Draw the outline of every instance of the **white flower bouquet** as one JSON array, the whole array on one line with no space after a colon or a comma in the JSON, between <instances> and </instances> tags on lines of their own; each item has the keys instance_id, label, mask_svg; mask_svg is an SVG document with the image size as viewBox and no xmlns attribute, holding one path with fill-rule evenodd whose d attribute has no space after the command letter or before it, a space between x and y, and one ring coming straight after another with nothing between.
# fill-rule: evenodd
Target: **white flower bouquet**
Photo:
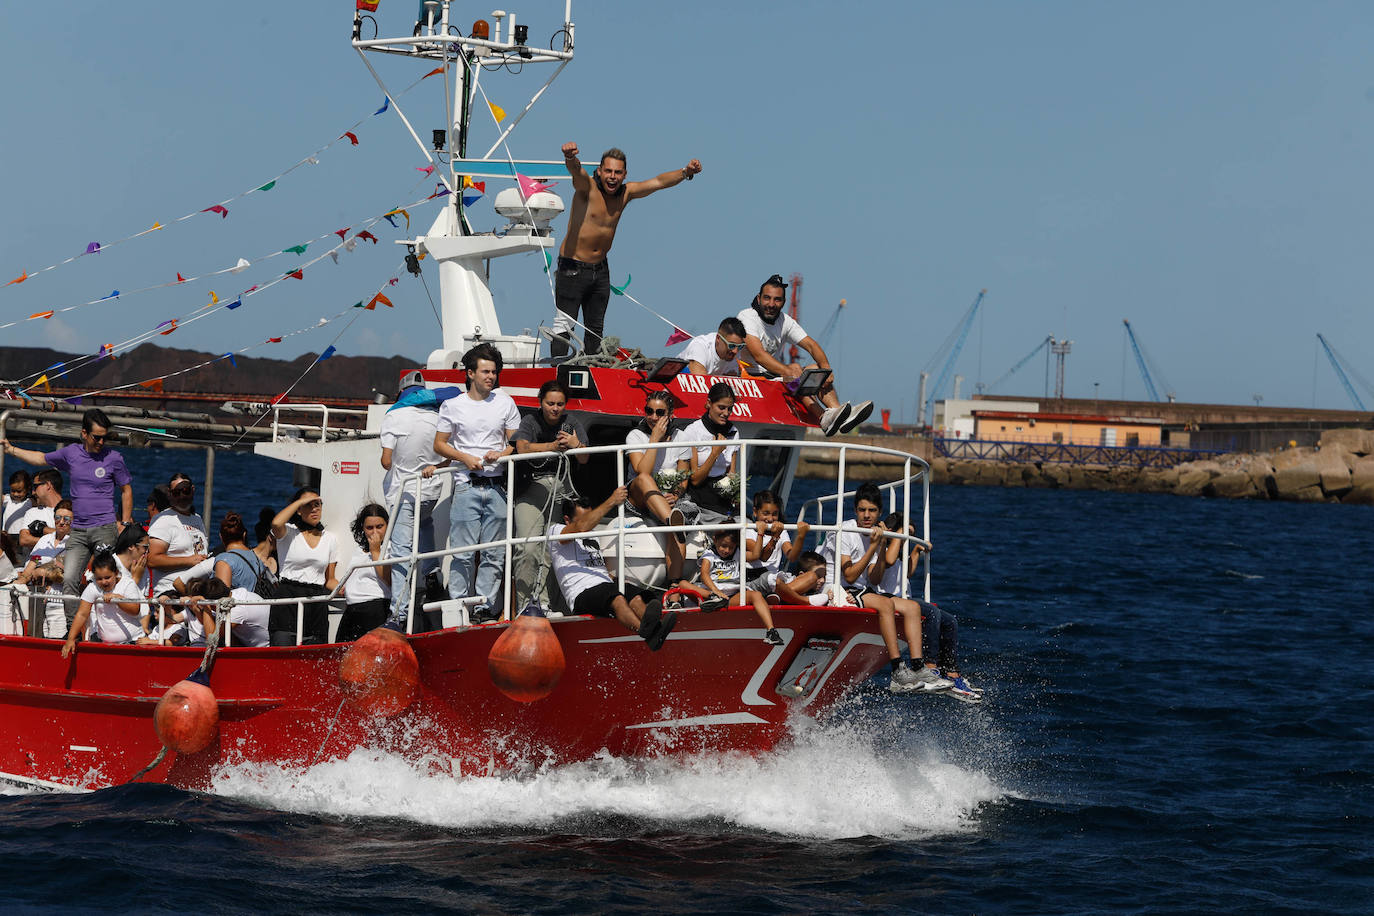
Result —
<instances>
[{"instance_id":1,"label":"white flower bouquet","mask_svg":"<svg viewBox=\"0 0 1374 916\"><path fill-rule=\"evenodd\" d=\"M689 476L687 472L674 469L665 469L658 472L655 476L655 481L662 492L667 493L675 492L678 488Z\"/></svg>"},{"instance_id":2,"label":"white flower bouquet","mask_svg":"<svg viewBox=\"0 0 1374 916\"><path fill-rule=\"evenodd\" d=\"M738 473L731 473L723 476L715 481L714 485L718 492L730 502L734 503L738 501L740 490L740 478Z\"/></svg>"}]
</instances>

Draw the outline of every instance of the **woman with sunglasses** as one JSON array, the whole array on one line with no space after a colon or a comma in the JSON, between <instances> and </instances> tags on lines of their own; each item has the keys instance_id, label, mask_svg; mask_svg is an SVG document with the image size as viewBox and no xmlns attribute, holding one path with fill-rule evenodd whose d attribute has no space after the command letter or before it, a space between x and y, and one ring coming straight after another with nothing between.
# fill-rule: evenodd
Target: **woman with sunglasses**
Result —
<instances>
[{"instance_id":1,"label":"woman with sunglasses","mask_svg":"<svg viewBox=\"0 0 1374 916\"><path fill-rule=\"evenodd\" d=\"M64 575L63 557L66 551L73 519L72 501L63 499L54 507L54 518L55 530L42 536L35 545L24 568L15 579L15 584L32 586L45 590L52 586L56 595L60 595L60 588ZM54 637L64 633L67 625L64 605L59 596L42 602L45 609L44 631ZM36 599L31 606L36 606L40 603Z\"/></svg>"},{"instance_id":2,"label":"woman with sunglasses","mask_svg":"<svg viewBox=\"0 0 1374 916\"><path fill-rule=\"evenodd\" d=\"M280 578L276 592L277 598L300 598L327 595L337 586L336 565L339 558L339 545L333 533L324 530L322 523L322 500L317 490L306 487L297 491L291 503L276 514L272 521L271 533L276 537ZM271 605L269 629L272 646L292 646L297 644L297 605ZM302 644L321 644L328 641L328 605L322 602L304 604Z\"/></svg>"},{"instance_id":3,"label":"woman with sunglasses","mask_svg":"<svg viewBox=\"0 0 1374 916\"><path fill-rule=\"evenodd\" d=\"M738 446L730 443L739 440L739 432L729 419L736 400L733 390L724 382L718 382L709 389L707 396L707 407L702 417L682 431L680 439L686 442L715 441L714 445L688 449L687 460L679 463L689 472L688 495L699 508L727 517L734 516L738 508L717 485L723 478L735 472Z\"/></svg>"},{"instance_id":4,"label":"woman with sunglasses","mask_svg":"<svg viewBox=\"0 0 1374 916\"><path fill-rule=\"evenodd\" d=\"M646 449L625 452L629 468L628 492L631 503L645 516L672 527L685 524L684 513L674 506L687 490L686 476L664 493L658 481L658 476L666 471L675 471L686 457L685 450L677 448ZM626 436L626 445L645 445L675 441L679 437L673 427L674 398L668 391L662 390L649 393L646 397L643 420ZM683 557L681 547L686 541L685 533L678 532L665 546L670 582L680 577Z\"/></svg>"}]
</instances>

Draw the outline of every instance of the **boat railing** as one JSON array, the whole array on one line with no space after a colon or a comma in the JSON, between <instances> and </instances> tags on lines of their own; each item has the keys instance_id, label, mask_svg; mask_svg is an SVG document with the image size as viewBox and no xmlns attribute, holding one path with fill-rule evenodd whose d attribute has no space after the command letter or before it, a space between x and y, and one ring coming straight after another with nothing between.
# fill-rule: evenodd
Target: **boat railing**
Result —
<instances>
[{"instance_id":1,"label":"boat railing","mask_svg":"<svg viewBox=\"0 0 1374 916\"><path fill-rule=\"evenodd\" d=\"M922 458L897 450L872 445L769 438L730 440L729 444L739 447L735 466L741 482L736 496L734 518L718 522L701 522L676 526L657 523L646 529L647 533L670 535L737 528L742 571L748 529L753 527L746 510L750 449L839 449L837 493L823 498L838 502L852 493L842 487L849 453L885 455L903 460L902 477L883 486L891 492L894 506L899 494L903 518L911 519L912 484L920 483L921 518L920 535L892 531L889 536L903 540L902 568L909 562L911 543L929 547L929 466ZM504 613L520 610L511 607L512 559L517 545L615 535L617 568L613 577L621 590L625 588L626 530L627 508L624 501L617 507L613 525L599 526L589 531L549 537L546 530L534 535L515 537L513 504L509 497L514 491L518 462L550 459L548 451L507 455L495 463L505 469L507 502L505 537L491 542L454 546L421 553L419 549L419 523L412 524L410 552L359 566L405 563L409 565L407 606L413 609L420 578L415 572L417 562L491 549L504 549L503 594L508 596ZM616 487L626 486L626 453L667 449L683 451L720 445L720 440L675 440L658 443L617 444L585 447L560 454L570 461L577 455L611 454L616 457ZM388 501L389 521L384 543L390 544L391 530L402 499L412 499L417 510L424 504L422 472L402 475L396 495ZM843 521L837 518L835 525L819 521L808 529L824 534L841 530ZM833 600L840 603L841 579L836 575L831 583ZM452 467L435 469L434 475L452 475L465 469ZM929 562L926 554L924 594L929 598ZM786 531L797 532L798 524L785 524ZM561 515L551 520L546 515L546 523L561 521ZM413 627L414 614L410 614L408 626ZM903 596L908 585L902 577Z\"/></svg>"},{"instance_id":2,"label":"boat railing","mask_svg":"<svg viewBox=\"0 0 1374 916\"><path fill-rule=\"evenodd\" d=\"M755 526L746 513L749 462L751 449L839 449L836 492L804 502L796 523L783 525L794 534L806 519L808 507L842 503L855 492L844 488L844 473L850 453L881 454L902 459L902 477L882 485L894 507L900 505L904 518L910 519L914 484L920 484L921 521L918 535L890 531L887 536L903 540L902 563L906 569L913 543L929 547L929 466L924 460L908 453L877 446L816 441L749 438L729 440L738 450L735 466L740 479L733 518L675 526L656 524L629 535L668 535L737 529L742 577L746 566L743 556L747 542L747 531ZM513 610L513 553L517 545L615 536L617 566L613 577L622 591L625 587L627 503L622 502L608 522L589 530L550 536L546 527L537 534L517 537L514 531L514 506L508 495L514 492L517 466L522 461L549 459L548 451L508 455L494 463L504 470L508 497L504 537L476 544L450 545L430 551L419 551L419 523L412 524L409 553L389 555L386 549L381 559L352 564L328 595L266 599L236 603L296 606L296 645L303 643L305 604L336 602L342 596L348 578L359 570L401 563L409 564L407 608L415 608L420 579L415 564L428 559L442 559L487 550L504 550L503 593L507 598L501 617L508 618ZM664 449L681 450L707 448L720 444L720 440L677 441L592 446L559 454L569 461L579 455L609 454L616 457L616 487L627 485L625 453ZM417 510L425 503L422 493L423 475L417 472L402 476L397 494L388 501L389 520L383 543L389 548L392 530L401 499L414 499ZM837 511L834 525L821 518L807 529L822 535L855 528L845 526ZM29 618L32 626L42 615L42 607L49 599L81 600L75 596L34 593L35 607ZM486 596L470 596L452 600L455 606L468 607L487 601ZM842 604L840 576L831 576L832 601ZM925 595L929 599L929 554L925 558ZM435 475L454 475L460 468L436 468ZM407 632L414 633L415 613L407 613ZM165 615L160 610L158 633L164 633ZM142 598L139 603L160 605L157 599ZM226 621L226 645L230 645L229 625ZM905 595L907 577L903 575L901 587ZM0 585L0 594L14 589Z\"/></svg>"},{"instance_id":3,"label":"boat railing","mask_svg":"<svg viewBox=\"0 0 1374 916\"><path fill-rule=\"evenodd\" d=\"M336 435L357 434L357 429L353 427L330 427L329 422L331 415L337 418L343 416L360 418L365 422L369 411L365 409L332 407L322 403L282 403L272 405L272 432L271 441L275 443L287 438L303 438L307 435L313 436L318 432L318 441L322 443L327 441L331 433ZM320 414L320 424L283 423L281 418L284 413Z\"/></svg>"}]
</instances>

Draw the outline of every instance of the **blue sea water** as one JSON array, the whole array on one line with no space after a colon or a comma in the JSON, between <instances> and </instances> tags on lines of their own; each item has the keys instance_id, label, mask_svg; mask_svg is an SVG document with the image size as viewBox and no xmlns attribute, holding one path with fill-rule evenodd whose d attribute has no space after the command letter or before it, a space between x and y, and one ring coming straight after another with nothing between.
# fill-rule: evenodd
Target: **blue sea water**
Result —
<instances>
[{"instance_id":1,"label":"blue sea water","mask_svg":"<svg viewBox=\"0 0 1374 916\"><path fill-rule=\"evenodd\" d=\"M718 755L668 762L595 760L518 779L441 780L387 755L360 754L302 772L249 769L225 773L209 795L141 785L76 796L17 792L0 798L0 860L6 863L0 906L6 911L351 912L418 910L505 913L664 912L1093 913L1097 912L1358 913L1374 911L1374 586L1364 565L1374 553L1370 510L1348 506L1213 501L1160 495L936 487L932 511L935 598L960 616L964 669L988 694L981 708L938 697L892 697L876 677L827 723L800 723L790 745L765 759ZM256 459L230 456L217 464L216 512L282 504L290 481L268 491ZM144 481L185 463L198 478L198 459L154 451L136 459Z\"/></svg>"}]
</instances>

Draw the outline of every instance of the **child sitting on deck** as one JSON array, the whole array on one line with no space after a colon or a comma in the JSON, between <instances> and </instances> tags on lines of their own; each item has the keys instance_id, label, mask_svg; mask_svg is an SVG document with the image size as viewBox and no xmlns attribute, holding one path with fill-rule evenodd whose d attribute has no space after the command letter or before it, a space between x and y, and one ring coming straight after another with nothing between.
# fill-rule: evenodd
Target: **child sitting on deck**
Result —
<instances>
[{"instance_id":1,"label":"child sitting on deck","mask_svg":"<svg viewBox=\"0 0 1374 916\"><path fill-rule=\"evenodd\" d=\"M704 588L685 581L678 583L677 589L698 596L703 611L714 611L728 606L731 599L742 594L744 602L752 605L765 627L764 643L777 646L783 645L783 640L774 625L768 603L763 595L751 588L742 588L740 577L740 557L738 531L734 529L723 529L714 534L711 549L702 552L700 563L700 578Z\"/></svg>"},{"instance_id":2,"label":"child sitting on deck","mask_svg":"<svg viewBox=\"0 0 1374 916\"><path fill-rule=\"evenodd\" d=\"M133 644L144 638L140 620L142 609L138 587L130 578L121 576L114 555L106 550L96 555L90 566L94 581L82 593L81 602L61 652L61 658L67 658L75 651L78 637L84 634L94 611L96 632L101 642L119 644Z\"/></svg>"},{"instance_id":3,"label":"child sitting on deck","mask_svg":"<svg viewBox=\"0 0 1374 916\"><path fill-rule=\"evenodd\" d=\"M782 520L779 500L773 492L765 489L755 494L753 500L755 527L746 530L745 558L748 564L745 581L747 587L766 595L775 592L775 583L779 572L799 558L802 554L809 526L804 521L798 524L796 541L791 539Z\"/></svg>"}]
</instances>

